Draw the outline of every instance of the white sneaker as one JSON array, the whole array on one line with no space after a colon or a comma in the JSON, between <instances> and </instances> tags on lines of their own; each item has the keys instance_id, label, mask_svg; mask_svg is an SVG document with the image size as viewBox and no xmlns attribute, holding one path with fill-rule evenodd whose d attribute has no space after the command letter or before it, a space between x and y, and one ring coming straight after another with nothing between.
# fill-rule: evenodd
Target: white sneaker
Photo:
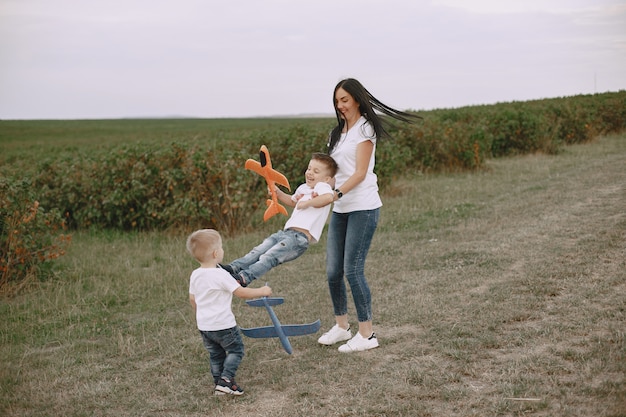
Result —
<instances>
[{"instance_id":1,"label":"white sneaker","mask_svg":"<svg viewBox=\"0 0 626 417\"><path fill-rule=\"evenodd\" d=\"M338 348L339 352L346 353L354 352L363 351L375 348L379 346L375 333L371 334L373 335L368 338L364 338L358 331L355 336L348 341L347 343L342 345Z\"/></svg>"},{"instance_id":2,"label":"white sneaker","mask_svg":"<svg viewBox=\"0 0 626 417\"><path fill-rule=\"evenodd\" d=\"M351 339L352 335L349 328L346 330L343 329L336 324L329 331L325 333L318 339L318 343L325 345L331 345L343 341Z\"/></svg>"}]
</instances>

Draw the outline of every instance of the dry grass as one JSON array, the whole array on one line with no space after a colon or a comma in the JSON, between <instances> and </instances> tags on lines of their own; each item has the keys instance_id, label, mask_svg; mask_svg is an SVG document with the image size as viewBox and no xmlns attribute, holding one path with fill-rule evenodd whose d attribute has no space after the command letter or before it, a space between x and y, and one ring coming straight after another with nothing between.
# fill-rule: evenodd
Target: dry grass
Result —
<instances>
[{"instance_id":1,"label":"dry grass","mask_svg":"<svg viewBox=\"0 0 626 417\"><path fill-rule=\"evenodd\" d=\"M187 301L187 278L193 264L184 251L185 230L175 237L160 235L75 235L71 254L64 258L58 280L40 285L14 299L2 300L0 391L0 413L9 416L360 416L626 416L626 167L626 137L606 137L595 143L571 147L559 156L535 155L489 162L488 172L417 177L398 181L391 196L386 196L380 227L369 257L368 274L373 293L376 329L382 348L350 356L316 344L316 335L290 338L296 352L289 357L275 339L245 339L248 351L237 377L247 392L242 398L212 397L207 357L194 326ZM267 278L276 295L285 296L286 304L274 308L283 323L305 323L321 318L325 330L334 322L323 271L324 249L322 242L298 260L273 270ZM226 241L227 258L241 255L285 220L277 218L257 233ZM242 327L270 324L266 312L235 301L234 308Z\"/></svg>"}]
</instances>

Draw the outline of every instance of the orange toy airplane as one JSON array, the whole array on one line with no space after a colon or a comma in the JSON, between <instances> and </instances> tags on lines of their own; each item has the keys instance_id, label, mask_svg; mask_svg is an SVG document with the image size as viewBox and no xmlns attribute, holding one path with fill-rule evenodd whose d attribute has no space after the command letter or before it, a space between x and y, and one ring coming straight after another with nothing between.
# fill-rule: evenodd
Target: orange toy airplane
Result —
<instances>
[{"instance_id":1,"label":"orange toy airplane","mask_svg":"<svg viewBox=\"0 0 626 417\"><path fill-rule=\"evenodd\" d=\"M264 221L279 213L286 215L288 215L287 210L278 202L278 198L275 189L276 188L275 184L283 185L290 190L289 182L285 176L272 168L272 166L269 152L266 146L262 145L260 149L260 163L249 158L245 163L245 168L255 172L264 177L272 197L266 201L268 207L264 214Z\"/></svg>"}]
</instances>

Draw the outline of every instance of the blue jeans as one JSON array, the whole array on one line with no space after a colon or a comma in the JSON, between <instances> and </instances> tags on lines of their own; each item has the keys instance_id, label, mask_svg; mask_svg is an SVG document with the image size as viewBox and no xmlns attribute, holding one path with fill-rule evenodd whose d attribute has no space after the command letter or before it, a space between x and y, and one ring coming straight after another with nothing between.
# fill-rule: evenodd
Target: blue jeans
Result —
<instances>
[{"instance_id":1,"label":"blue jeans","mask_svg":"<svg viewBox=\"0 0 626 417\"><path fill-rule=\"evenodd\" d=\"M216 384L222 376L230 380L234 379L237 370L244 356L244 346L239 328L240 327L236 326L235 327L217 331L200 331L204 345L210 355L210 371Z\"/></svg>"},{"instance_id":2,"label":"blue jeans","mask_svg":"<svg viewBox=\"0 0 626 417\"><path fill-rule=\"evenodd\" d=\"M262 276L274 267L297 258L303 254L307 249L309 245L308 238L304 233L292 230L280 230L266 238L262 243L254 248L245 256L230 263L230 265L236 273L241 273L246 279L249 282Z\"/></svg>"},{"instance_id":3,"label":"blue jeans","mask_svg":"<svg viewBox=\"0 0 626 417\"><path fill-rule=\"evenodd\" d=\"M379 219L380 208L372 210L358 211L347 213L332 213L328 230L327 247L327 262L326 269L329 288L335 316L347 315L347 291L344 279L344 274L350 286L359 322L372 321L371 293L364 273L365 261Z\"/></svg>"}]
</instances>

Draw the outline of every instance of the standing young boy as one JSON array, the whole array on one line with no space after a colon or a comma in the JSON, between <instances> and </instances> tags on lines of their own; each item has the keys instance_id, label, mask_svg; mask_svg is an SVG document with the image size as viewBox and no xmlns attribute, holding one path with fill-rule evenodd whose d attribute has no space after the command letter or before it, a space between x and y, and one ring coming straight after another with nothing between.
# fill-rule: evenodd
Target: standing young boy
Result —
<instances>
[{"instance_id":1,"label":"standing young boy","mask_svg":"<svg viewBox=\"0 0 626 417\"><path fill-rule=\"evenodd\" d=\"M190 253L201 265L191 273L189 292L190 301L195 313L197 325L204 344L210 355L210 367L215 385L214 391L216 395L230 394L235 395L243 395L243 390L235 381L235 374L244 355L244 347L240 331L231 308L233 294L241 298L253 298L270 296L272 292L270 287L266 286L258 288L243 288L240 284L233 280L230 274L217 266L222 261L224 254L221 237L218 232L212 229L202 229L194 232L187 238L186 247Z\"/></svg>"},{"instance_id":2,"label":"standing young boy","mask_svg":"<svg viewBox=\"0 0 626 417\"><path fill-rule=\"evenodd\" d=\"M283 204L294 207L293 211L284 228L268 237L260 244L243 257L235 260L228 264L219 266L227 270L244 288L254 280L259 278L272 268L281 264L295 259L303 254L310 244L317 243L321 235L330 211L330 205L334 199L334 191L331 183L337 171L338 167L333 158L326 154L314 152L305 173L305 182L298 187L292 196L276 188L278 198Z\"/></svg>"}]
</instances>

